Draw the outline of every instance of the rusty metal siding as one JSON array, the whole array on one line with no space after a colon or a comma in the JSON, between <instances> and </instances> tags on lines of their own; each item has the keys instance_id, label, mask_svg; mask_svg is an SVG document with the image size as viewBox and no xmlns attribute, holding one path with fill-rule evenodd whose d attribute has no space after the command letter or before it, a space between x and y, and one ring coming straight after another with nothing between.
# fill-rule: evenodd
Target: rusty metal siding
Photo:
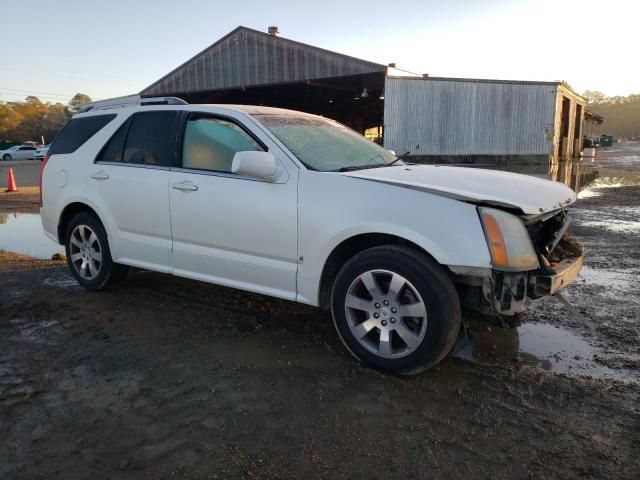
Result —
<instances>
[{"instance_id":1,"label":"rusty metal siding","mask_svg":"<svg viewBox=\"0 0 640 480\"><path fill-rule=\"evenodd\" d=\"M195 92L303 81L314 79L385 71L385 66L340 54L243 27L239 27L205 50L142 91L142 95L163 95L187 92Z\"/></svg>"},{"instance_id":2,"label":"rusty metal siding","mask_svg":"<svg viewBox=\"0 0 640 480\"><path fill-rule=\"evenodd\" d=\"M517 82L500 81L496 82L453 79L399 78L387 77L385 84L384 147L400 152L410 151L412 155L547 155L552 153L556 106L556 93L558 86L551 83Z\"/></svg>"}]
</instances>

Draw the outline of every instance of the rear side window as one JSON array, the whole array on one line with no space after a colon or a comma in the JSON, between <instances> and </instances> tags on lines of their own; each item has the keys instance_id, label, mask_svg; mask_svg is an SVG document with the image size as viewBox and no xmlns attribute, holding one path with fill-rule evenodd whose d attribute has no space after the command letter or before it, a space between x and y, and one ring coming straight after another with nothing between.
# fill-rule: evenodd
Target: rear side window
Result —
<instances>
[{"instance_id":1,"label":"rear side window","mask_svg":"<svg viewBox=\"0 0 640 480\"><path fill-rule=\"evenodd\" d=\"M101 115L71 119L57 136L49 151L50 155L73 153L106 125L116 117L115 113L110 115Z\"/></svg>"},{"instance_id":2,"label":"rear side window","mask_svg":"<svg viewBox=\"0 0 640 480\"><path fill-rule=\"evenodd\" d=\"M116 162L145 165L164 166L172 166L173 146L175 142L175 127L178 111L161 111L159 112L143 112L134 114L127 122L120 127L105 146L98 156L97 161Z\"/></svg>"},{"instance_id":3,"label":"rear side window","mask_svg":"<svg viewBox=\"0 0 640 480\"><path fill-rule=\"evenodd\" d=\"M103 148L97 158L97 161L110 162L121 162L127 133L131 121L130 117L116 132Z\"/></svg>"}]
</instances>

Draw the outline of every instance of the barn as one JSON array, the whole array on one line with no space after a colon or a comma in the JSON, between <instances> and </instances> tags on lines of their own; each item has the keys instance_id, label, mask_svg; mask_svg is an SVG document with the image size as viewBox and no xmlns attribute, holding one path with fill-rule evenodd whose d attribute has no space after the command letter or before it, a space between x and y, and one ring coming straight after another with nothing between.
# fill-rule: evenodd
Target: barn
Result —
<instances>
[{"instance_id":1,"label":"barn","mask_svg":"<svg viewBox=\"0 0 640 480\"><path fill-rule=\"evenodd\" d=\"M427 161L484 162L502 163L517 160L528 162L551 162L580 155L586 102L564 82L537 82L430 77L400 70L393 63L385 65L326 50L281 37L278 27L269 27L268 33L240 26L140 92L143 97L178 96L190 103L221 103L267 105L304 111L333 118L398 153L409 152L413 159Z\"/></svg>"}]
</instances>

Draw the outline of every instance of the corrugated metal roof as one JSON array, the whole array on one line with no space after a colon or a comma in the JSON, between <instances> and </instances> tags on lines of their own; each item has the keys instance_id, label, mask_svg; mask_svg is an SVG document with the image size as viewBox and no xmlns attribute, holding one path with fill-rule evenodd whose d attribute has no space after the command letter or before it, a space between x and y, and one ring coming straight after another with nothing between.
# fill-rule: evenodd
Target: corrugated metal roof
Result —
<instances>
[{"instance_id":1,"label":"corrugated metal roof","mask_svg":"<svg viewBox=\"0 0 640 480\"><path fill-rule=\"evenodd\" d=\"M386 66L315 47L241 26L235 29L215 43L140 92L143 95L163 95L206 91L295 82L316 79L386 71Z\"/></svg>"}]
</instances>

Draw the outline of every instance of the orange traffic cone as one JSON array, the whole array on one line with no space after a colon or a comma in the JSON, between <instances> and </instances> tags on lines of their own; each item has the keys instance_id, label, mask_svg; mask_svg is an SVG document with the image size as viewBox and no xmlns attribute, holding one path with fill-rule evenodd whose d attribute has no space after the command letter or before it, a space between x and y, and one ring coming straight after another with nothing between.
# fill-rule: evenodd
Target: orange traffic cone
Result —
<instances>
[{"instance_id":1,"label":"orange traffic cone","mask_svg":"<svg viewBox=\"0 0 640 480\"><path fill-rule=\"evenodd\" d=\"M4 192L16 192L18 191L15 180L14 175L12 168L9 168L7 178L7 188Z\"/></svg>"}]
</instances>

